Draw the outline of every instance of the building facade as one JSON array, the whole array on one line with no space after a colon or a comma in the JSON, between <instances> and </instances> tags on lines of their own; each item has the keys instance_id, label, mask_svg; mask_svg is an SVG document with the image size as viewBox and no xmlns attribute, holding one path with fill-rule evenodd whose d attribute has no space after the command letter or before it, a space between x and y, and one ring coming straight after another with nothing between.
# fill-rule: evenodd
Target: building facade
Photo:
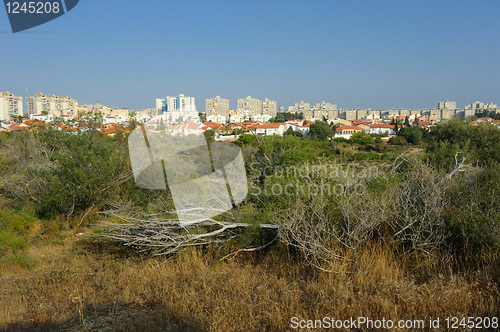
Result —
<instances>
[{"instance_id":1,"label":"building facade","mask_svg":"<svg viewBox=\"0 0 500 332\"><path fill-rule=\"evenodd\" d=\"M28 97L27 103L28 111L28 115L41 114L50 114L56 116L67 115L78 104L77 100L71 98L66 95L59 97L53 94L47 96L41 93L37 93L32 97Z\"/></svg>"},{"instance_id":2,"label":"building facade","mask_svg":"<svg viewBox=\"0 0 500 332\"><path fill-rule=\"evenodd\" d=\"M6 91L0 93L0 120L7 120L15 116L23 116L23 101L22 97L13 95L12 93Z\"/></svg>"},{"instance_id":3,"label":"building facade","mask_svg":"<svg viewBox=\"0 0 500 332\"><path fill-rule=\"evenodd\" d=\"M189 112L196 111L195 102L195 98L193 97L184 96L184 94L181 94L177 97L172 97L168 96L162 100L162 112L171 112L175 111L180 112Z\"/></svg>"},{"instance_id":4,"label":"building facade","mask_svg":"<svg viewBox=\"0 0 500 332\"><path fill-rule=\"evenodd\" d=\"M296 102L293 106L289 106L288 111L291 112L303 112L311 109L310 104L311 103L306 103L302 100L301 102L297 103Z\"/></svg>"},{"instance_id":5,"label":"building facade","mask_svg":"<svg viewBox=\"0 0 500 332\"><path fill-rule=\"evenodd\" d=\"M456 109L456 102L450 101L447 98L446 101L438 103L438 109L449 109L453 110Z\"/></svg>"},{"instance_id":6,"label":"building facade","mask_svg":"<svg viewBox=\"0 0 500 332\"><path fill-rule=\"evenodd\" d=\"M337 110L337 105L329 103L325 103L325 101L320 102L322 103L317 103L313 110L321 111L330 111Z\"/></svg>"},{"instance_id":7,"label":"building facade","mask_svg":"<svg viewBox=\"0 0 500 332\"><path fill-rule=\"evenodd\" d=\"M275 117L277 113L277 105L276 101L268 100L270 99L266 98L264 99L266 100L262 101L262 110L261 114L264 115L268 115L272 117Z\"/></svg>"},{"instance_id":8,"label":"building facade","mask_svg":"<svg viewBox=\"0 0 500 332\"><path fill-rule=\"evenodd\" d=\"M262 103L259 99L251 98L251 96L246 97L248 98L242 99L238 99L238 103L237 112L240 117L244 119L245 118L250 118L254 116L262 114Z\"/></svg>"},{"instance_id":9,"label":"building facade","mask_svg":"<svg viewBox=\"0 0 500 332\"><path fill-rule=\"evenodd\" d=\"M224 99L219 96L214 97L216 98L210 99L206 99L206 114L207 120L210 116L210 118L217 118L226 119L223 121L229 121L229 115L230 117L229 109L230 111L229 104L229 99Z\"/></svg>"}]
</instances>

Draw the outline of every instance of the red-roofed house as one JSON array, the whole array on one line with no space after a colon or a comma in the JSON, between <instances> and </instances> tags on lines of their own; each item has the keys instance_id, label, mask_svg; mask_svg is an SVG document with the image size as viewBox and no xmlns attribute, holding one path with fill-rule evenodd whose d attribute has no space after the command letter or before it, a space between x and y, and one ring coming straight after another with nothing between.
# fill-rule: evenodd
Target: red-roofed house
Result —
<instances>
[{"instance_id":1,"label":"red-roofed house","mask_svg":"<svg viewBox=\"0 0 500 332\"><path fill-rule=\"evenodd\" d=\"M214 122L204 122L203 124L209 128L219 130L224 130L227 128L221 124Z\"/></svg>"},{"instance_id":2,"label":"red-roofed house","mask_svg":"<svg viewBox=\"0 0 500 332\"><path fill-rule=\"evenodd\" d=\"M340 137L342 137L346 139L351 139L349 138L353 135L352 134L363 131L363 129L358 126L344 125L345 126L340 126L336 131L335 138Z\"/></svg>"},{"instance_id":3,"label":"red-roofed house","mask_svg":"<svg viewBox=\"0 0 500 332\"><path fill-rule=\"evenodd\" d=\"M265 124L258 127L257 126L256 133L259 135L276 135L283 136L284 132L285 132L287 127L285 123L272 123L268 124Z\"/></svg>"},{"instance_id":4,"label":"red-roofed house","mask_svg":"<svg viewBox=\"0 0 500 332\"><path fill-rule=\"evenodd\" d=\"M102 133L109 136L115 136L117 131L115 127L111 127L109 128L108 128L102 131Z\"/></svg>"},{"instance_id":5,"label":"red-roofed house","mask_svg":"<svg viewBox=\"0 0 500 332\"><path fill-rule=\"evenodd\" d=\"M116 123L112 122L109 122L104 124L101 126L105 129L114 128L114 127L118 127L120 126Z\"/></svg>"},{"instance_id":6,"label":"red-roofed house","mask_svg":"<svg viewBox=\"0 0 500 332\"><path fill-rule=\"evenodd\" d=\"M292 130L298 132L302 132L304 136L308 134L309 132L310 125L309 124L305 125L300 124L302 123L287 122L286 125L286 129L285 131L289 129L290 128L292 128Z\"/></svg>"},{"instance_id":7,"label":"red-roofed house","mask_svg":"<svg viewBox=\"0 0 500 332\"><path fill-rule=\"evenodd\" d=\"M387 134L388 136L392 136L396 134L394 130L395 125L385 124L373 124L370 126L370 130L367 132L370 134L380 134L384 135Z\"/></svg>"},{"instance_id":8,"label":"red-roofed house","mask_svg":"<svg viewBox=\"0 0 500 332\"><path fill-rule=\"evenodd\" d=\"M228 124L227 128L228 126L231 129L237 129L248 130L248 129L244 124L236 122L235 122Z\"/></svg>"},{"instance_id":9,"label":"red-roofed house","mask_svg":"<svg viewBox=\"0 0 500 332\"><path fill-rule=\"evenodd\" d=\"M29 129L29 126L24 123L14 123L10 125L8 129L12 131L13 130L25 130Z\"/></svg>"},{"instance_id":10,"label":"red-roofed house","mask_svg":"<svg viewBox=\"0 0 500 332\"><path fill-rule=\"evenodd\" d=\"M169 126L166 131L167 131L173 134L185 134L183 135L192 134L199 134L203 133L205 129L203 129L205 125L201 123L196 123L188 121L187 120L185 124L181 124L173 125Z\"/></svg>"}]
</instances>

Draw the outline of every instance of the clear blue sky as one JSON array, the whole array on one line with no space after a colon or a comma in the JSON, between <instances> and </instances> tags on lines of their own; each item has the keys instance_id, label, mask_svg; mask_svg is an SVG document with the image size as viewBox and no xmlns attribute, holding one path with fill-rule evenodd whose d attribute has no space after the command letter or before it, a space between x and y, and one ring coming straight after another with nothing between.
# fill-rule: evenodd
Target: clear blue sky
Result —
<instances>
[{"instance_id":1,"label":"clear blue sky","mask_svg":"<svg viewBox=\"0 0 500 332\"><path fill-rule=\"evenodd\" d=\"M267 97L286 107L301 100L314 104L323 100L337 104L341 108L431 108L447 98L453 101L460 107L475 101L500 103L500 0L413 1L281 0L252 1L171 1L81 0L74 9L60 18L35 28L14 34L10 30L5 7L0 7L0 90L24 96L27 87L31 96L36 92L72 96L82 104L99 102L112 107L146 108L155 106L155 98L183 94L195 97L198 110L204 111L205 99L219 95L230 100L230 108L236 108L236 100L250 95L260 99Z\"/></svg>"}]
</instances>

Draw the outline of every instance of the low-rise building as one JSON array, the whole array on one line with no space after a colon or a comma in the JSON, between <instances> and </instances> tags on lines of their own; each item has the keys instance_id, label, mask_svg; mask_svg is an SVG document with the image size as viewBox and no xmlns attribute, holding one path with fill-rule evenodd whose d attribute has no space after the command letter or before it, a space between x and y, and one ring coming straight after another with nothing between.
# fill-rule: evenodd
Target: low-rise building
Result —
<instances>
[{"instance_id":1,"label":"low-rise building","mask_svg":"<svg viewBox=\"0 0 500 332\"><path fill-rule=\"evenodd\" d=\"M345 125L338 128L337 127L336 133L334 137L336 138L338 137L342 137L346 139L350 139L353 134L359 132L363 131L363 129L358 126L346 125Z\"/></svg>"},{"instance_id":2,"label":"low-rise building","mask_svg":"<svg viewBox=\"0 0 500 332\"><path fill-rule=\"evenodd\" d=\"M283 136L287 128L286 124L284 123L271 123L269 124L265 124L260 126L256 128L256 133L259 135L276 135Z\"/></svg>"}]
</instances>

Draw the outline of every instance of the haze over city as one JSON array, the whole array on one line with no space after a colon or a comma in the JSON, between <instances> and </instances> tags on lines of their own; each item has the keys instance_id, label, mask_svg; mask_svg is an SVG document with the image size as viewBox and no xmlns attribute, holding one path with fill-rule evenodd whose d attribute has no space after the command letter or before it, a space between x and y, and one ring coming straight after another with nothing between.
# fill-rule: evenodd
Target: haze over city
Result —
<instances>
[{"instance_id":1,"label":"haze over city","mask_svg":"<svg viewBox=\"0 0 500 332\"><path fill-rule=\"evenodd\" d=\"M340 108L431 108L448 97L462 107L475 101L499 103L500 47L500 32L498 25L500 1L422 1L411 3L400 1L335 2L331 1L248 1L118 2L87 0L62 17L35 28L15 34L11 32L5 9L0 13L0 90L24 96L26 87L30 96L40 91L45 94L68 95L83 103L99 102L112 107L139 109L154 107L154 99L183 94L196 97L198 111L204 111L204 100L219 95L230 100L230 108L236 108L236 99L248 96L263 99L267 97L286 107L302 100L313 104L323 101L334 103Z\"/></svg>"}]
</instances>

